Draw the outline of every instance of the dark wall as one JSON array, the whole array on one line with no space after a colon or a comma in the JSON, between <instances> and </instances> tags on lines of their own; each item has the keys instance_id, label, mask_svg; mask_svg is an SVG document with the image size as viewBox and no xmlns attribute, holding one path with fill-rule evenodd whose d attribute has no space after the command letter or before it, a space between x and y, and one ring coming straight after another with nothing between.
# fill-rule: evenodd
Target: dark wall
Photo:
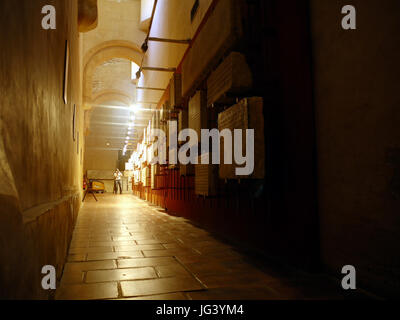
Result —
<instances>
[{"instance_id":1,"label":"dark wall","mask_svg":"<svg viewBox=\"0 0 400 320\"><path fill-rule=\"evenodd\" d=\"M400 55L400 2L396 0L381 0L325 1L311 0L312 39L313 43L316 117L318 157L319 209L322 261L336 275L345 264L354 265L358 272L358 282L360 286L369 287L381 293L394 294L400 292L400 191L399 186L400 154ZM357 8L357 30L344 31L341 27L342 7L350 3Z\"/></svg>"},{"instance_id":2,"label":"dark wall","mask_svg":"<svg viewBox=\"0 0 400 320\"><path fill-rule=\"evenodd\" d=\"M257 57L263 62L263 81L263 93L265 101L266 140L267 160L266 164L267 172L266 184L269 209L268 215L269 251L281 259L303 268L312 269L318 268L318 252L319 248L318 235L316 174L315 169L315 136L314 109L312 91L311 46L309 31L308 5L306 1L292 0L290 1L262 1L263 22L260 30L264 31L262 35L258 33L259 41L263 41L263 54Z\"/></svg>"}]
</instances>

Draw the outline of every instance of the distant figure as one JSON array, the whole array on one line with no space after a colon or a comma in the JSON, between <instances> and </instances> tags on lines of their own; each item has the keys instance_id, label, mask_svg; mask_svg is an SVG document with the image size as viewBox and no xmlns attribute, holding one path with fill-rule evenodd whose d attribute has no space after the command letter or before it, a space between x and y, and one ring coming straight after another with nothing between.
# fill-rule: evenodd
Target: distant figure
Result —
<instances>
[{"instance_id":1,"label":"distant figure","mask_svg":"<svg viewBox=\"0 0 400 320\"><path fill-rule=\"evenodd\" d=\"M119 186L120 194L122 194L122 186L121 182L122 174L119 170L120 169L116 169L116 171L114 173L114 193L117 194L118 192L118 188Z\"/></svg>"}]
</instances>

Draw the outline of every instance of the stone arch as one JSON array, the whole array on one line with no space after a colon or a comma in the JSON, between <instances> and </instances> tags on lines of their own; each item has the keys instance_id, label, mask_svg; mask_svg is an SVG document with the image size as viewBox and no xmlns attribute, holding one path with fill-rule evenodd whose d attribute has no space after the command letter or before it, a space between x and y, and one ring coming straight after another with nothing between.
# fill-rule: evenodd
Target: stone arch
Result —
<instances>
[{"instance_id":1,"label":"stone arch","mask_svg":"<svg viewBox=\"0 0 400 320\"><path fill-rule=\"evenodd\" d=\"M121 58L129 60L139 65L141 64L143 54L138 46L132 42L119 40L107 41L95 47L88 51L84 58L83 87L83 100L85 105L92 104L92 78L96 68L103 63L114 58Z\"/></svg>"},{"instance_id":2,"label":"stone arch","mask_svg":"<svg viewBox=\"0 0 400 320\"><path fill-rule=\"evenodd\" d=\"M93 96L93 100L91 104L86 106L85 111L84 119L85 131L86 136L87 136L89 132L88 130L90 126L90 118L92 111L96 108L93 108L93 106L112 101L116 101L120 102L129 106L132 102L133 97L126 93L122 91L114 90L104 90L100 92L94 97Z\"/></svg>"},{"instance_id":3,"label":"stone arch","mask_svg":"<svg viewBox=\"0 0 400 320\"><path fill-rule=\"evenodd\" d=\"M128 106L133 103L132 99L134 98L130 95L122 91L114 90L103 90L93 97L93 104L100 104L104 102L115 101L122 102Z\"/></svg>"}]
</instances>

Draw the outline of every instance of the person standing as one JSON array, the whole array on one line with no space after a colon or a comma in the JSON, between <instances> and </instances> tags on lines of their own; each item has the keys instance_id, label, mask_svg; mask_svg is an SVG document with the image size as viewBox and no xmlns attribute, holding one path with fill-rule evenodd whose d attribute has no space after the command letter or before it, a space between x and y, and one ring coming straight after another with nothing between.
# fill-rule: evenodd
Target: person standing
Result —
<instances>
[{"instance_id":1,"label":"person standing","mask_svg":"<svg viewBox=\"0 0 400 320\"><path fill-rule=\"evenodd\" d=\"M122 193L122 183L121 185L122 173L118 170L120 169L116 169L116 171L114 173L114 191L117 195L118 191L118 187L121 195Z\"/></svg>"}]
</instances>

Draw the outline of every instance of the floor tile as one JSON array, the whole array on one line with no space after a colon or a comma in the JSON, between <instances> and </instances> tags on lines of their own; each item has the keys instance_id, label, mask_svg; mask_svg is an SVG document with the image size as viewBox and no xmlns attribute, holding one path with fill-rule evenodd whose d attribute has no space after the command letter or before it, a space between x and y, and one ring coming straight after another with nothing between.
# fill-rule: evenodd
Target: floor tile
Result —
<instances>
[{"instance_id":1,"label":"floor tile","mask_svg":"<svg viewBox=\"0 0 400 320\"><path fill-rule=\"evenodd\" d=\"M83 271L78 271L80 270L74 271L66 271L64 270L62 277L61 285L72 284L76 284L83 283L84 273Z\"/></svg>"},{"instance_id":2,"label":"floor tile","mask_svg":"<svg viewBox=\"0 0 400 320\"><path fill-rule=\"evenodd\" d=\"M161 250L144 250L143 253L146 257L163 257L167 256L186 255L193 255L196 253L195 252L191 250L177 249L165 249Z\"/></svg>"},{"instance_id":3,"label":"floor tile","mask_svg":"<svg viewBox=\"0 0 400 320\"><path fill-rule=\"evenodd\" d=\"M182 300L186 299L207 300L247 300L324 299L356 299L364 296L360 294L350 294L342 291L339 284L331 282L327 277L310 276L282 266L277 267L265 261L260 264L240 253L234 246L225 244L208 232L193 225L186 219L170 216L163 210L131 195L127 194L120 197L109 195L99 195L99 202L87 201L79 214L70 247L60 286L55 294L57 299L90 299L163 300Z\"/></svg>"},{"instance_id":4,"label":"floor tile","mask_svg":"<svg viewBox=\"0 0 400 320\"><path fill-rule=\"evenodd\" d=\"M172 278L168 278L149 280L145 280L131 281L121 282L122 293L125 297L145 295L152 295L168 293L178 292L199 290L203 290L203 288L198 281L191 277L174 277Z\"/></svg>"},{"instance_id":5,"label":"floor tile","mask_svg":"<svg viewBox=\"0 0 400 320\"><path fill-rule=\"evenodd\" d=\"M125 252L118 252L98 253L90 253L86 256L88 261L99 260L107 260L112 259L110 260L125 259L130 259L134 258L143 257L143 255L141 251L131 251L127 252L123 251Z\"/></svg>"},{"instance_id":6,"label":"floor tile","mask_svg":"<svg viewBox=\"0 0 400 320\"><path fill-rule=\"evenodd\" d=\"M175 259L171 257L159 257L157 258L141 258L131 259L117 260L118 269L119 268L134 268L138 267L157 266L163 266L177 263Z\"/></svg>"},{"instance_id":7,"label":"floor tile","mask_svg":"<svg viewBox=\"0 0 400 320\"><path fill-rule=\"evenodd\" d=\"M56 300L89 300L112 299L118 297L118 287L116 282L112 283L87 284L77 285L68 285L62 286L57 290L56 295Z\"/></svg>"},{"instance_id":8,"label":"floor tile","mask_svg":"<svg viewBox=\"0 0 400 320\"><path fill-rule=\"evenodd\" d=\"M120 281L131 280L144 279L148 279L157 278L157 275L153 267L147 267L145 268L119 269L111 270L89 271L86 276L86 282L89 283L97 282Z\"/></svg>"},{"instance_id":9,"label":"floor tile","mask_svg":"<svg viewBox=\"0 0 400 320\"><path fill-rule=\"evenodd\" d=\"M140 245L122 246L114 246L116 252L122 251L126 251L143 250L157 250L164 249L164 247L162 245L158 244L150 244L148 245Z\"/></svg>"},{"instance_id":10,"label":"floor tile","mask_svg":"<svg viewBox=\"0 0 400 320\"><path fill-rule=\"evenodd\" d=\"M70 254L77 254L92 253L96 253L113 252L114 251L112 246L108 246L110 247L96 247L78 248L71 248L69 251Z\"/></svg>"},{"instance_id":11,"label":"floor tile","mask_svg":"<svg viewBox=\"0 0 400 320\"><path fill-rule=\"evenodd\" d=\"M117 266L115 261L113 260L105 260L103 261L79 262L75 263L67 263L64 268L64 272L85 271L98 270L102 270L115 269Z\"/></svg>"},{"instance_id":12,"label":"floor tile","mask_svg":"<svg viewBox=\"0 0 400 320\"><path fill-rule=\"evenodd\" d=\"M146 296L142 296L134 298L130 298L120 299L118 300L150 300L165 301L172 300L176 301L181 300L188 300L188 298L182 293L174 293L170 294L156 295Z\"/></svg>"},{"instance_id":13,"label":"floor tile","mask_svg":"<svg viewBox=\"0 0 400 320\"><path fill-rule=\"evenodd\" d=\"M163 266L156 266L155 268L159 277L163 278L164 277L183 276L189 276L191 275L183 266L178 263L174 263L176 264L172 264Z\"/></svg>"},{"instance_id":14,"label":"floor tile","mask_svg":"<svg viewBox=\"0 0 400 320\"><path fill-rule=\"evenodd\" d=\"M85 261L87 256L87 254L69 254L67 258L67 261L72 262L81 261Z\"/></svg>"}]
</instances>

